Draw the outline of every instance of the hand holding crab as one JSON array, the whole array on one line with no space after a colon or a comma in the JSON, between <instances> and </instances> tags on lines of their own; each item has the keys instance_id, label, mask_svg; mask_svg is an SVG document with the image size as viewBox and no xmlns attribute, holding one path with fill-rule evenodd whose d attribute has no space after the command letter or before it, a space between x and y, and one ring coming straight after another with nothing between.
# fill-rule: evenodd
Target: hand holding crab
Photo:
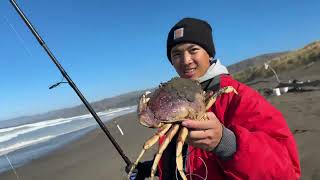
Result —
<instances>
[{"instance_id":1,"label":"hand holding crab","mask_svg":"<svg viewBox=\"0 0 320 180\"><path fill-rule=\"evenodd\" d=\"M136 161L131 168L128 177L129 177L143 155L145 151L155 144L160 138L165 135L165 138L163 142L160 146L158 152L155 156L151 171L151 179L153 179L158 164L163 152L171 141L175 134L179 133L177 138L176 159L177 168L182 178L186 180L186 176L183 170L182 148L188 135L188 128L192 128L189 134L188 142L191 144L206 150L212 150L219 142L221 138L222 126L213 113L205 113L214 103L217 97L223 93L236 92L233 88L228 86L223 88L212 94L206 94L202 89L198 81L189 79L178 78L174 78L166 83L162 84L152 94L146 93L140 98L138 109L138 116L141 124L150 128L160 128L160 130L153 136L146 141L141 152ZM184 126L180 126L182 121Z\"/></svg>"},{"instance_id":2,"label":"hand holding crab","mask_svg":"<svg viewBox=\"0 0 320 180\"><path fill-rule=\"evenodd\" d=\"M187 138L186 141L189 145L200 148L207 151L212 151L219 143L221 139L223 126L217 118L214 113L210 112L207 112L206 115L209 119L206 121L202 121L186 120L182 122L182 126L183 126L190 130Z\"/></svg>"}]
</instances>

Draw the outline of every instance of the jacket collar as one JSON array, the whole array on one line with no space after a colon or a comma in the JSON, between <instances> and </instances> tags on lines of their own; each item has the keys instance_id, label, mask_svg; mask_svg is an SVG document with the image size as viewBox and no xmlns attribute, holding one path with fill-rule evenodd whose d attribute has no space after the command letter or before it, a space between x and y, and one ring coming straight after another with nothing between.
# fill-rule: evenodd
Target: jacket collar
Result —
<instances>
[{"instance_id":1,"label":"jacket collar","mask_svg":"<svg viewBox=\"0 0 320 180\"><path fill-rule=\"evenodd\" d=\"M208 69L206 73L202 76L198 78L198 81L201 83L213 78L219 75L224 74L229 74L228 70L227 69L224 65L221 64L219 59L216 59L216 62L211 65Z\"/></svg>"}]
</instances>

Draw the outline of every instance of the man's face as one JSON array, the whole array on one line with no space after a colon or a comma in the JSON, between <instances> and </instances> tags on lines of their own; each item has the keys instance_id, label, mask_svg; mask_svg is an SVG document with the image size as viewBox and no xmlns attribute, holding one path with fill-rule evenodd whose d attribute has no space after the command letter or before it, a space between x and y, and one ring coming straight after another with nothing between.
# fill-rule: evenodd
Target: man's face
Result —
<instances>
[{"instance_id":1,"label":"man's face","mask_svg":"<svg viewBox=\"0 0 320 180\"><path fill-rule=\"evenodd\" d=\"M171 49L171 57L172 63L177 72L182 78L193 79L195 80L205 74L210 65L209 59L210 57L208 53L200 46L196 44L190 43L182 43L175 46Z\"/></svg>"}]
</instances>

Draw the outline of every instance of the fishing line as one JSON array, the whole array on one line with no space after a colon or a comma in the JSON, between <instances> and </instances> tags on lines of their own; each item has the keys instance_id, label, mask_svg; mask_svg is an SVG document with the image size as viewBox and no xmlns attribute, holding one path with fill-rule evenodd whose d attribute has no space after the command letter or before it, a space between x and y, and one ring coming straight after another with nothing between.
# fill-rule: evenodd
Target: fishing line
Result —
<instances>
[{"instance_id":1,"label":"fishing line","mask_svg":"<svg viewBox=\"0 0 320 180\"><path fill-rule=\"evenodd\" d=\"M30 50L26 45L26 43L24 39L22 37L14 27L12 23L10 23L9 18L4 15L3 16L3 17L5 21L5 22L15 34L19 42L25 50L30 57L33 57L33 55ZM21 180L21 179L18 173L11 162L8 156L7 155L6 153L5 155L3 155L7 158L6 159L8 162L17 179L20 180Z\"/></svg>"},{"instance_id":2,"label":"fishing line","mask_svg":"<svg viewBox=\"0 0 320 180\"><path fill-rule=\"evenodd\" d=\"M3 14L3 18L4 18L7 25L10 26L11 30L13 31L18 38L19 42L21 43L23 47L27 52L30 56L31 57L33 57L33 55L30 50L27 46L25 41L22 37L10 22L8 18L4 15ZM50 86L49 89L50 89L54 88L63 83L69 83L62 80L66 79L62 76L62 79L58 82Z\"/></svg>"},{"instance_id":3,"label":"fishing line","mask_svg":"<svg viewBox=\"0 0 320 180\"><path fill-rule=\"evenodd\" d=\"M11 29L15 34L18 38L19 43L20 43L30 56L31 57L33 57L33 55L30 50L26 45L26 43L22 37L14 27L9 21L9 20L4 14L3 17L4 18L7 25L10 26Z\"/></svg>"},{"instance_id":4,"label":"fishing line","mask_svg":"<svg viewBox=\"0 0 320 180\"><path fill-rule=\"evenodd\" d=\"M63 76L68 82L70 86L75 92L83 103L104 132L113 145L121 156L125 162L127 166L132 166L132 164L128 157L125 154L119 145L113 137L100 118L86 99L69 76L50 50L44 41L38 33L31 23L27 18L23 12L19 7L15 0L10 0L10 2L16 11L22 19L26 25L35 37L36 38L38 42L46 52L49 57L59 70ZM57 83L57 85L61 84L62 83Z\"/></svg>"},{"instance_id":5,"label":"fishing line","mask_svg":"<svg viewBox=\"0 0 320 180\"><path fill-rule=\"evenodd\" d=\"M202 177L201 175L193 173L190 170L189 172L191 173L187 173L186 176L189 176L191 180L192 180L192 176L195 176L203 180L207 180L208 175L208 171L207 166L205 162L200 156L195 156L198 158L202 161L206 171L205 170L206 174L205 172L205 177ZM191 156L191 154L194 150L193 148L192 151L189 152L185 155L182 157L186 159L186 161L190 159L187 157ZM176 180L179 180L178 175L178 170L177 167L175 172L176 178ZM184 171L186 172L187 163L185 163L185 166ZM190 162L189 163L190 165Z\"/></svg>"},{"instance_id":6,"label":"fishing line","mask_svg":"<svg viewBox=\"0 0 320 180\"><path fill-rule=\"evenodd\" d=\"M199 156L196 158L198 158L202 161L206 171L206 173L205 177L200 176L199 174L191 173L186 174L187 177L188 175L191 179L192 180L192 176L195 176L203 180L207 180L208 172L207 166L204 160Z\"/></svg>"},{"instance_id":7,"label":"fishing line","mask_svg":"<svg viewBox=\"0 0 320 180\"><path fill-rule=\"evenodd\" d=\"M26 45L26 43L24 39L22 37L14 27L12 24L13 23L10 23L8 18L4 15L3 16L3 17L8 26L10 26L12 31L14 31L15 35L17 36L19 41L30 56L31 57L33 57L33 55L30 50ZM63 83L67 83L69 82L63 81L65 79L62 75L62 79L58 82L50 86L49 89L50 89L54 88Z\"/></svg>"},{"instance_id":8,"label":"fishing line","mask_svg":"<svg viewBox=\"0 0 320 180\"><path fill-rule=\"evenodd\" d=\"M16 176L18 180L21 180L18 174L12 164L9 158L8 157L6 153L5 156L11 167L11 168Z\"/></svg>"}]
</instances>

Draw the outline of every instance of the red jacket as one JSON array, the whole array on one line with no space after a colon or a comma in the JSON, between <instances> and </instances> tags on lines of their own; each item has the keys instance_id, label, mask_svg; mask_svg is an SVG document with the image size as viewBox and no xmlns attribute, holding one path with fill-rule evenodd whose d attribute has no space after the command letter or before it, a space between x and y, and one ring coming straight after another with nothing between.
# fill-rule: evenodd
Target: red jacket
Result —
<instances>
[{"instance_id":1,"label":"red jacket","mask_svg":"<svg viewBox=\"0 0 320 180\"><path fill-rule=\"evenodd\" d=\"M224 161L218 157L213 153L189 146L188 149L189 154L187 160L186 174L190 173L194 174L191 179L195 180L200 179L197 176L205 177L207 172L207 180L233 179L231 180L250 179L254 180L273 179L290 180L299 179L301 173L296 144L293 136L282 114L258 93L256 91L224 74L220 79L220 87L231 86L235 88L239 95L232 93L224 94L217 98L216 102L210 109L217 117L225 127L233 131L236 137L237 150L231 159ZM161 170L163 165L160 160L158 168L160 180L162 174Z\"/></svg>"}]
</instances>

